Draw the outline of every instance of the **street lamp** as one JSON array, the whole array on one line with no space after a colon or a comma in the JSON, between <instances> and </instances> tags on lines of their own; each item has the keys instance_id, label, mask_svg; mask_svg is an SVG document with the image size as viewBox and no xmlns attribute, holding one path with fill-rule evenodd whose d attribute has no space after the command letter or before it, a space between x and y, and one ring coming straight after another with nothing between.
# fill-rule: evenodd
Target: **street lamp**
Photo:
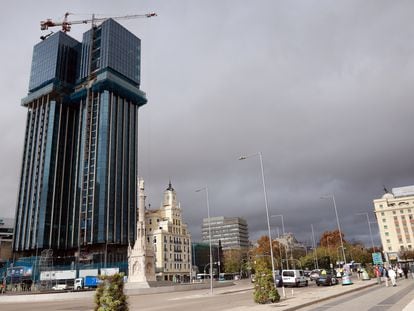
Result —
<instances>
[{"instance_id":1,"label":"street lamp","mask_svg":"<svg viewBox=\"0 0 414 311\"><path fill-rule=\"evenodd\" d=\"M250 157L257 156L259 156L261 169L262 181L264 196L266 212L267 222L268 231L268 235L270 247L270 251L272 268L272 275L274 283L275 289L276 287L276 280L274 276L275 270L274 260L273 253L273 248L271 234L270 226L269 213L267 197L266 190L263 163L262 156L261 152L258 152L258 153L246 156L241 156L240 155L239 160L244 160Z\"/></svg>"},{"instance_id":2,"label":"street lamp","mask_svg":"<svg viewBox=\"0 0 414 311\"><path fill-rule=\"evenodd\" d=\"M342 246L338 246L337 249L337 253L338 261L340 256L339 253L339 249L341 248L343 253L345 253L345 249L347 249Z\"/></svg>"},{"instance_id":3,"label":"street lamp","mask_svg":"<svg viewBox=\"0 0 414 311\"><path fill-rule=\"evenodd\" d=\"M286 240L287 245L288 243L286 236L284 222L284 218L282 214L277 214L279 215L271 215L271 218L277 217L281 217L282 226L282 230L283 236ZM284 247L285 251L286 265L286 269L289 269L288 264L288 251L286 246Z\"/></svg>"},{"instance_id":4,"label":"street lamp","mask_svg":"<svg viewBox=\"0 0 414 311\"><path fill-rule=\"evenodd\" d=\"M314 252L315 260L315 265L316 269L320 269L319 268L317 255L316 244L314 232L313 224L311 224L312 237L313 241Z\"/></svg>"},{"instance_id":5,"label":"street lamp","mask_svg":"<svg viewBox=\"0 0 414 311\"><path fill-rule=\"evenodd\" d=\"M339 221L336 204L334 195L332 194L333 195L325 196L321 197L321 199L332 199L335 212L338 229L339 232L341 245L343 258L344 262L344 264L346 263L346 259L343 242L342 234Z\"/></svg>"},{"instance_id":6,"label":"street lamp","mask_svg":"<svg viewBox=\"0 0 414 311\"><path fill-rule=\"evenodd\" d=\"M366 215L367 220L369 229L370 237L372 245L373 251L374 252L375 252L375 248L373 240L372 232L371 228L371 224L370 222L368 213L364 212L366 213L358 213L355 215Z\"/></svg>"},{"instance_id":7,"label":"street lamp","mask_svg":"<svg viewBox=\"0 0 414 311\"><path fill-rule=\"evenodd\" d=\"M212 246L211 229L211 225L210 212L209 203L208 188L206 185L206 187L196 190L196 192L199 192L204 190L206 193L206 200L208 219L209 241L209 245L210 267L210 295L213 295L213 278L212 259L213 261L212 254Z\"/></svg>"}]
</instances>

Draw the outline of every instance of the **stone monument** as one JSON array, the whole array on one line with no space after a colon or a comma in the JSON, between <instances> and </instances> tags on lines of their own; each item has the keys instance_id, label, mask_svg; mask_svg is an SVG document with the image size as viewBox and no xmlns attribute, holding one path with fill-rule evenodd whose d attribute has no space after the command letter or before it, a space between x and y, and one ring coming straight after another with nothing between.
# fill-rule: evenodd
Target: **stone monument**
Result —
<instances>
[{"instance_id":1,"label":"stone monument","mask_svg":"<svg viewBox=\"0 0 414 311\"><path fill-rule=\"evenodd\" d=\"M132 249L130 244L128 250L128 281L125 287L127 289L142 288L146 288L150 287L149 282L156 282L155 273L155 258L153 249L148 245L146 236L145 221L145 203L144 184L144 180L139 178L138 181L138 215L136 240Z\"/></svg>"}]
</instances>

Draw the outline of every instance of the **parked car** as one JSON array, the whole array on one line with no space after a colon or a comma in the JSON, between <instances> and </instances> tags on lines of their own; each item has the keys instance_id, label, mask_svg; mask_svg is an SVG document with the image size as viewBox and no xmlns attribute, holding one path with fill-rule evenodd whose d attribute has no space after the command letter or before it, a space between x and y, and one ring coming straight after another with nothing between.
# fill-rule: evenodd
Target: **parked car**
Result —
<instances>
[{"instance_id":1,"label":"parked car","mask_svg":"<svg viewBox=\"0 0 414 311\"><path fill-rule=\"evenodd\" d=\"M331 274L321 274L316 280L316 282L317 286L324 285L325 285L329 286L338 284L338 281L335 275Z\"/></svg>"},{"instance_id":2,"label":"parked car","mask_svg":"<svg viewBox=\"0 0 414 311\"><path fill-rule=\"evenodd\" d=\"M319 278L321 270L319 269L314 269L316 270L312 270L309 276L311 281L315 281Z\"/></svg>"},{"instance_id":3,"label":"parked car","mask_svg":"<svg viewBox=\"0 0 414 311\"><path fill-rule=\"evenodd\" d=\"M282 270L282 279L284 286L296 286L298 287L302 285L304 286L308 286L308 281L304 274L303 270Z\"/></svg>"},{"instance_id":4,"label":"parked car","mask_svg":"<svg viewBox=\"0 0 414 311\"><path fill-rule=\"evenodd\" d=\"M304 270L304 273L305 277L311 278L310 277L310 275L312 271L308 270Z\"/></svg>"},{"instance_id":5,"label":"parked car","mask_svg":"<svg viewBox=\"0 0 414 311\"><path fill-rule=\"evenodd\" d=\"M54 290L67 290L68 288L69 287L65 284L57 284L51 288Z\"/></svg>"}]
</instances>

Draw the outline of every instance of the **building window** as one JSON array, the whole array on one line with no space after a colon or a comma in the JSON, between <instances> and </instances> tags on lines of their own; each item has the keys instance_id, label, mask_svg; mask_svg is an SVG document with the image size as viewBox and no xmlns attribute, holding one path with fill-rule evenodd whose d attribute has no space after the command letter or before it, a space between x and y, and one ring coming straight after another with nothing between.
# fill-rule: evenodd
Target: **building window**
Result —
<instances>
[{"instance_id":1,"label":"building window","mask_svg":"<svg viewBox=\"0 0 414 311\"><path fill-rule=\"evenodd\" d=\"M386 242L389 243L390 243L390 239L387 239Z\"/></svg>"},{"instance_id":2,"label":"building window","mask_svg":"<svg viewBox=\"0 0 414 311\"><path fill-rule=\"evenodd\" d=\"M400 213L403 214L405 212L402 210L400 210Z\"/></svg>"},{"instance_id":3,"label":"building window","mask_svg":"<svg viewBox=\"0 0 414 311\"><path fill-rule=\"evenodd\" d=\"M392 249L392 247L388 247L388 250L391 251Z\"/></svg>"},{"instance_id":4,"label":"building window","mask_svg":"<svg viewBox=\"0 0 414 311\"><path fill-rule=\"evenodd\" d=\"M381 204L378 206L381 208L383 208L383 205Z\"/></svg>"},{"instance_id":5,"label":"building window","mask_svg":"<svg viewBox=\"0 0 414 311\"><path fill-rule=\"evenodd\" d=\"M396 211L393 211L394 216L396 213Z\"/></svg>"},{"instance_id":6,"label":"building window","mask_svg":"<svg viewBox=\"0 0 414 311\"><path fill-rule=\"evenodd\" d=\"M386 221L385 217L383 220L382 218L382 222L386 222Z\"/></svg>"},{"instance_id":7,"label":"building window","mask_svg":"<svg viewBox=\"0 0 414 311\"><path fill-rule=\"evenodd\" d=\"M384 229L388 229L388 226L386 225L384 225Z\"/></svg>"},{"instance_id":8,"label":"building window","mask_svg":"<svg viewBox=\"0 0 414 311\"><path fill-rule=\"evenodd\" d=\"M389 236L389 232L385 232L385 236Z\"/></svg>"},{"instance_id":9,"label":"building window","mask_svg":"<svg viewBox=\"0 0 414 311\"><path fill-rule=\"evenodd\" d=\"M404 246L402 244L400 247L401 250L404 250Z\"/></svg>"},{"instance_id":10,"label":"building window","mask_svg":"<svg viewBox=\"0 0 414 311\"><path fill-rule=\"evenodd\" d=\"M385 213L383 212L381 212L381 216L385 216Z\"/></svg>"},{"instance_id":11,"label":"building window","mask_svg":"<svg viewBox=\"0 0 414 311\"><path fill-rule=\"evenodd\" d=\"M408 245L408 249L412 249L412 245Z\"/></svg>"}]
</instances>

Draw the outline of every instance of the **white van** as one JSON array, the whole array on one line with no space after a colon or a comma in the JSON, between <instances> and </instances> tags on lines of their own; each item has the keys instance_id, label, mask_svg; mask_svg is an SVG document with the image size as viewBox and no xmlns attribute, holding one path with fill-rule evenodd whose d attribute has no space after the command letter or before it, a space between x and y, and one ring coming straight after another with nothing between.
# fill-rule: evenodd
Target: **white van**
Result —
<instances>
[{"instance_id":1,"label":"white van","mask_svg":"<svg viewBox=\"0 0 414 311\"><path fill-rule=\"evenodd\" d=\"M286 286L296 286L298 287L302 285L304 286L308 286L308 281L304 274L303 270L282 270L282 275L283 285Z\"/></svg>"}]
</instances>

